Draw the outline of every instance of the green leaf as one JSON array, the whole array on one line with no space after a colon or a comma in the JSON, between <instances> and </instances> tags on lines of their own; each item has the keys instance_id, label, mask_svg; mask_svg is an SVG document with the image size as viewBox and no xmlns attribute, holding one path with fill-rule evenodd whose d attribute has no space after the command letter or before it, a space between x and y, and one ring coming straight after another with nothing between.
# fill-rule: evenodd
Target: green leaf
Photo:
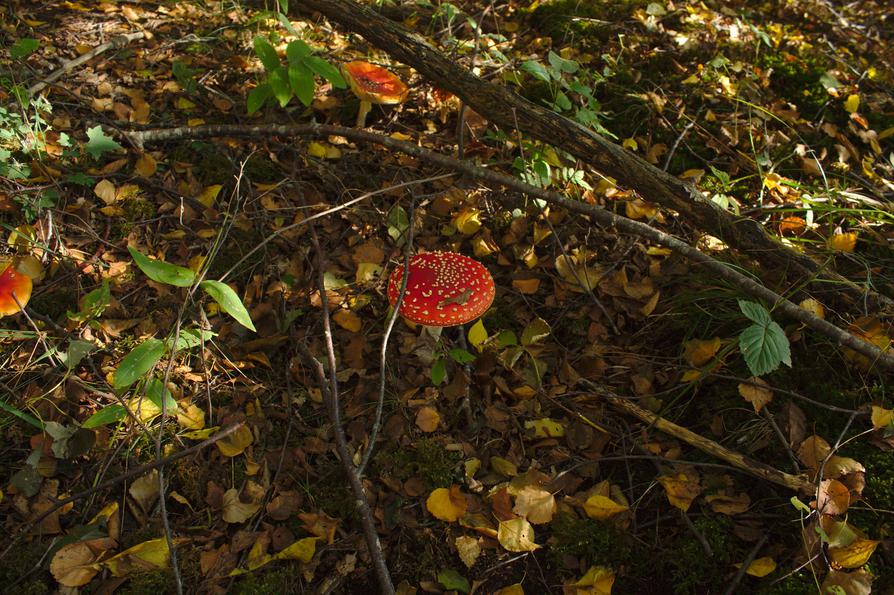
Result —
<instances>
[{"instance_id":1,"label":"green leaf","mask_svg":"<svg viewBox=\"0 0 894 595\"><path fill-rule=\"evenodd\" d=\"M92 415L82 424L83 428L89 429L98 427L121 421L127 417L126 410L123 405L116 403L105 407Z\"/></svg>"},{"instance_id":2,"label":"green leaf","mask_svg":"<svg viewBox=\"0 0 894 595\"><path fill-rule=\"evenodd\" d=\"M551 330L549 325L544 319L538 318L529 323L522 332L521 345L528 346L550 335Z\"/></svg>"},{"instance_id":3,"label":"green leaf","mask_svg":"<svg viewBox=\"0 0 894 595\"><path fill-rule=\"evenodd\" d=\"M117 150L122 148L120 144L104 133L101 127L98 125L87 130L88 141L86 145L86 150L94 159L98 159L106 152Z\"/></svg>"},{"instance_id":4,"label":"green leaf","mask_svg":"<svg viewBox=\"0 0 894 595\"><path fill-rule=\"evenodd\" d=\"M504 347L514 346L518 345L518 340L514 332L510 330L506 330L499 333L496 340L499 347L503 348Z\"/></svg>"},{"instance_id":5,"label":"green leaf","mask_svg":"<svg viewBox=\"0 0 894 595\"><path fill-rule=\"evenodd\" d=\"M754 324L745 329L741 334L739 340L740 349L752 374L756 376L761 376L777 369L780 363L784 363L791 368L791 359L789 342L782 328L775 322L771 320L767 325Z\"/></svg>"},{"instance_id":6,"label":"green leaf","mask_svg":"<svg viewBox=\"0 0 894 595\"><path fill-rule=\"evenodd\" d=\"M305 106L309 106L313 99L315 87L315 82L313 74L310 69L300 63L289 65L288 72L288 77L291 88L295 95Z\"/></svg>"},{"instance_id":7,"label":"green leaf","mask_svg":"<svg viewBox=\"0 0 894 595\"><path fill-rule=\"evenodd\" d=\"M132 247L127 248L139 268L151 279L157 282L182 287L186 287L191 286L195 278L195 273L189 269L161 261L151 259L138 251Z\"/></svg>"},{"instance_id":8,"label":"green leaf","mask_svg":"<svg viewBox=\"0 0 894 595\"><path fill-rule=\"evenodd\" d=\"M297 65L302 63L304 58L311 54L312 50L304 41L296 40L289 43L286 50L287 59L290 65Z\"/></svg>"},{"instance_id":9,"label":"green leaf","mask_svg":"<svg viewBox=\"0 0 894 595\"><path fill-rule=\"evenodd\" d=\"M17 40L10 48L10 56L16 60L24 58L36 51L39 47L40 43L37 39L29 38L22 38Z\"/></svg>"},{"instance_id":10,"label":"green leaf","mask_svg":"<svg viewBox=\"0 0 894 595\"><path fill-rule=\"evenodd\" d=\"M253 40L254 48L266 71L271 72L280 66L280 61L275 49L273 47L263 36L256 36Z\"/></svg>"},{"instance_id":11,"label":"green leaf","mask_svg":"<svg viewBox=\"0 0 894 595\"><path fill-rule=\"evenodd\" d=\"M304 59L304 64L308 67L315 73L330 82L334 87L341 88L346 88L346 83L338 69L327 61L319 57L310 55Z\"/></svg>"},{"instance_id":12,"label":"green leaf","mask_svg":"<svg viewBox=\"0 0 894 595\"><path fill-rule=\"evenodd\" d=\"M201 346L203 342L207 342L217 334L209 330L190 328L181 331L174 346L170 351L174 353L181 350L189 350Z\"/></svg>"},{"instance_id":13,"label":"green leaf","mask_svg":"<svg viewBox=\"0 0 894 595\"><path fill-rule=\"evenodd\" d=\"M395 204L390 210L387 217L388 233L398 246L402 245L405 241L405 235L409 227L409 221L407 212L399 205Z\"/></svg>"},{"instance_id":14,"label":"green leaf","mask_svg":"<svg viewBox=\"0 0 894 595\"><path fill-rule=\"evenodd\" d=\"M811 508L806 504L800 500L797 496L791 496L790 501L794 508L809 515L813 512Z\"/></svg>"},{"instance_id":15,"label":"green leaf","mask_svg":"<svg viewBox=\"0 0 894 595\"><path fill-rule=\"evenodd\" d=\"M165 389L161 380L157 378L152 378L149 382L146 388L146 396L160 411L164 411L168 414L179 410L179 406L173 398L169 390ZM164 408L162 406L164 398Z\"/></svg>"},{"instance_id":16,"label":"green leaf","mask_svg":"<svg viewBox=\"0 0 894 595\"><path fill-rule=\"evenodd\" d=\"M475 355L464 349L458 348L454 348L449 351L448 354L454 361L460 364L465 364L470 363L475 361L476 357Z\"/></svg>"},{"instance_id":17,"label":"green leaf","mask_svg":"<svg viewBox=\"0 0 894 595\"><path fill-rule=\"evenodd\" d=\"M445 379L446 375L446 364L444 359L437 359L433 365L431 371L431 379L432 383L436 386L440 385Z\"/></svg>"},{"instance_id":18,"label":"green leaf","mask_svg":"<svg viewBox=\"0 0 894 595\"><path fill-rule=\"evenodd\" d=\"M573 60L565 59L553 51L550 51L548 55L548 61L553 68L563 73L572 74L578 71L579 67L579 63Z\"/></svg>"},{"instance_id":19,"label":"green leaf","mask_svg":"<svg viewBox=\"0 0 894 595\"><path fill-rule=\"evenodd\" d=\"M59 359L64 363L69 371L73 370L83 359L97 347L91 342L76 340L71 340L68 346L68 350L64 353L58 354Z\"/></svg>"},{"instance_id":20,"label":"green leaf","mask_svg":"<svg viewBox=\"0 0 894 595\"><path fill-rule=\"evenodd\" d=\"M738 300L738 302L740 309L747 318L753 322L762 325L766 325L773 320L772 319L767 309L762 305L756 302L742 300Z\"/></svg>"},{"instance_id":21,"label":"green leaf","mask_svg":"<svg viewBox=\"0 0 894 595\"><path fill-rule=\"evenodd\" d=\"M227 313L244 327L252 331L256 331L249 314L242 302L234 290L224 283L219 281L207 280L201 283L200 287L220 306L223 311Z\"/></svg>"},{"instance_id":22,"label":"green leaf","mask_svg":"<svg viewBox=\"0 0 894 595\"><path fill-rule=\"evenodd\" d=\"M533 60L530 60L523 63L520 68L521 70L530 74L535 78L544 82L550 82L550 76L544 66L537 61Z\"/></svg>"},{"instance_id":23,"label":"green leaf","mask_svg":"<svg viewBox=\"0 0 894 595\"><path fill-rule=\"evenodd\" d=\"M259 85L250 91L247 98L247 110L248 114L252 114L262 107L267 99L273 96L273 90L270 84L264 83Z\"/></svg>"},{"instance_id":24,"label":"green leaf","mask_svg":"<svg viewBox=\"0 0 894 595\"><path fill-rule=\"evenodd\" d=\"M273 91L274 96L278 101L281 107L285 107L289 102L293 94L289 81L290 77L289 72L284 66L279 66L269 73L268 81Z\"/></svg>"},{"instance_id":25,"label":"green leaf","mask_svg":"<svg viewBox=\"0 0 894 595\"><path fill-rule=\"evenodd\" d=\"M89 292L83 299L82 305L79 312L75 313L68 311L67 317L76 322L82 322L99 317L109 305L111 297L109 284L108 280L104 280L101 286Z\"/></svg>"},{"instance_id":26,"label":"green leaf","mask_svg":"<svg viewBox=\"0 0 894 595\"><path fill-rule=\"evenodd\" d=\"M470 591L470 585L467 579L454 569L443 569L438 573L437 578L438 582L446 589L451 590L455 590L460 592L467 593Z\"/></svg>"},{"instance_id":27,"label":"green leaf","mask_svg":"<svg viewBox=\"0 0 894 595\"><path fill-rule=\"evenodd\" d=\"M37 428L43 432L44 424L29 414L1 400L0 401L0 410L6 411L8 413L13 415Z\"/></svg>"},{"instance_id":28,"label":"green leaf","mask_svg":"<svg viewBox=\"0 0 894 595\"><path fill-rule=\"evenodd\" d=\"M300 34L285 15L284 11L277 14L277 19L290 34L294 36L300 36Z\"/></svg>"},{"instance_id":29,"label":"green leaf","mask_svg":"<svg viewBox=\"0 0 894 595\"><path fill-rule=\"evenodd\" d=\"M154 367L164 354L165 350L165 344L157 339L151 337L136 347L122 360L114 374L112 384L115 389L125 389L141 378Z\"/></svg>"}]
</instances>

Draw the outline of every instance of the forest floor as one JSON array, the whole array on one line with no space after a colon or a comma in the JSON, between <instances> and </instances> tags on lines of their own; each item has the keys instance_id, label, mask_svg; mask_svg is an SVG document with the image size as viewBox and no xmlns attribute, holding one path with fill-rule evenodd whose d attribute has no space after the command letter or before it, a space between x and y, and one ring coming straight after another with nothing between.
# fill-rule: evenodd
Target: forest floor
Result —
<instances>
[{"instance_id":1,"label":"forest floor","mask_svg":"<svg viewBox=\"0 0 894 595\"><path fill-rule=\"evenodd\" d=\"M495 189L425 161L347 135L190 138L188 130L218 124L354 125L359 103L334 68L355 59L387 66L410 86L402 104L372 107L368 131L463 159L662 229L883 350L891 347L891 311L765 268L562 149L494 125L459 100L319 14L299 11L301 2L13 0L0 13L0 219L7 239L9 269L34 279L25 313L10 313L0 329L0 592L59 593L373 593L379 589L344 462L338 459L329 395L315 372L314 358L338 379L338 405L353 466L375 447L362 478L382 552L398 593L894 593L894 400L889 371L762 303L669 249L510 189ZM690 182L724 210L753 219L790 249L807 254L862 287L894 299L894 23L884 1L646 2L646 0L411 3L376 8L486 79L604 135L649 164ZM440 339L399 318L389 336L388 276L408 253L454 250L481 261L495 278L496 299L478 323L445 329ZM183 136L138 147L127 132L184 126ZM746 358L740 346L755 327L782 349ZM810 487L799 492L758 472L761 463ZM380 420L378 410L382 340L388 339ZM625 399L650 416L638 418L611 402ZM335 369L329 363L324 329L331 321ZM0 275L0 305L18 312ZM717 452L732 451L748 458L742 465ZM66 63L58 80L33 88ZM667 421L695 433L656 429Z\"/></svg>"}]
</instances>

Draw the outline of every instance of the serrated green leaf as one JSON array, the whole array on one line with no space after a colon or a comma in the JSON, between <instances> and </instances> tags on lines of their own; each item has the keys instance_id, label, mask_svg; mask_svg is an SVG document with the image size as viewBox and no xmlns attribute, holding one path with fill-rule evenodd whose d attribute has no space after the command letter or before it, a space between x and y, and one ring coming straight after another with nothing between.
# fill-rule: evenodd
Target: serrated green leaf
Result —
<instances>
[{"instance_id":1,"label":"serrated green leaf","mask_svg":"<svg viewBox=\"0 0 894 595\"><path fill-rule=\"evenodd\" d=\"M191 286L195 278L195 274L192 270L165 262L151 259L148 256L144 255L132 247L127 248L139 268L145 274L151 279L157 282L182 287L186 287Z\"/></svg>"},{"instance_id":2,"label":"serrated green leaf","mask_svg":"<svg viewBox=\"0 0 894 595\"><path fill-rule=\"evenodd\" d=\"M141 378L161 359L165 351L165 344L157 339L151 337L133 349L120 363L113 376L113 387L120 390L128 387Z\"/></svg>"},{"instance_id":3,"label":"serrated green leaf","mask_svg":"<svg viewBox=\"0 0 894 595\"><path fill-rule=\"evenodd\" d=\"M98 125L87 130L88 141L85 148L90 155L95 159L99 159L104 153L120 149L122 148L120 144L104 133L101 127Z\"/></svg>"},{"instance_id":4,"label":"serrated green leaf","mask_svg":"<svg viewBox=\"0 0 894 595\"><path fill-rule=\"evenodd\" d=\"M548 61L553 68L561 72L571 74L577 72L580 66L577 61L565 59L553 51L548 52Z\"/></svg>"},{"instance_id":5,"label":"serrated green leaf","mask_svg":"<svg viewBox=\"0 0 894 595\"><path fill-rule=\"evenodd\" d=\"M771 320L767 325L754 324L745 329L741 334L739 340L740 349L752 374L756 376L761 376L777 369L780 363L784 363L791 368L790 344L782 328L775 322Z\"/></svg>"},{"instance_id":6,"label":"serrated green leaf","mask_svg":"<svg viewBox=\"0 0 894 595\"><path fill-rule=\"evenodd\" d=\"M118 422L126 418L127 414L126 409L120 404L113 404L107 406L90 416L82 425L83 428L90 429Z\"/></svg>"},{"instance_id":7,"label":"serrated green leaf","mask_svg":"<svg viewBox=\"0 0 894 595\"><path fill-rule=\"evenodd\" d=\"M773 320L772 319L767 309L759 303L739 299L738 302L740 309L748 319L760 325L766 325Z\"/></svg>"},{"instance_id":8,"label":"serrated green leaf","mask_svg":"<svg viewBox=\"0 0 894 595\"><path fill-rule=\"evenodd\" d=\"M288 71L288 75L290 86L295 95L305 106L309 106L313 100L315 86L315 82L313 74L310 69L300 63L290 64Z\"/></svg>"},{"instance_id":9,"label":"serrated green leaf","mask_svg":"<svg viewBox=\"0 0 894 595\"><path fill-rule=\"evenodd\" d=\"M273 47L263 36L256 36L253 40L254 48L266 71L270 72L276 69L280 65L280 61L275 49Z\"/></svg>"},{"instance_id":10,"label":"serrated green leaf","mask_svg":"<svg viewBox=\"0 0 894 595\"><path fill-rule=\"evenodd\" d=\"M431 371L431 379L432 383L436 386L440 385L444 380L446 376L446 365L444 359L438 359L433 365Z\"/></svg>"},{"instance_id":11,"label":"serrated green leaf","mask_svg":"<svg viewBox=\"0 0 894 595\"><path fill-rule=\"evenodd\" d=\"M449 351L448 354L454 361L460 364L465 364L470 363L475 361L476 356L464 349L458 348L454 348Z\"/></svg>"},{"instance_id":12,"label":"serrated green leaf","mask_svg":"<svg viewBox=\"0 0 894 595\"><path fill-rule=\"evenodd\" d=\"M246 328L252 331L256 331L249 314L242 302L234 290L224 283L219 281L208 280L201 282L200 286L221 308L225 312Z\"/></svg>"},{"instance_id":13,"label":"serrated green leaf","mask_svg":"<svg viewBox=\"0 0 894 595\"><path fill-rule=\"evenodd\" d=\"M249 115L254 113L263 106L267 99L273 96L273 90L270 84L264 83L259 85L250 91L247 98L247 111Z\"/></svg>"},{"instance_id":14,"label":"serrated green leaf","mask_svg":"<svg viewBox=\"0 0 894 595\"><path fill-rule=\"evenodd\" d=\"M327 61L317 56L310 55L304 58L304 64L308 67L315 73L330 82L335 87L344 89L347 85L339 70Z\"/></svg>"},{"instance_id":15,"label":"serrated green leaf","mask_svg":"<svg viewBox=\"0 0 894 595\"><path fill-rule=\"evenodd\" d=\"M454 569L443 569L438 573L437 578L438 582L445 588L449 590L455 590L464 593L468 593L470 589L470 585L467 579Z\"/></svg>"}]
</instances>

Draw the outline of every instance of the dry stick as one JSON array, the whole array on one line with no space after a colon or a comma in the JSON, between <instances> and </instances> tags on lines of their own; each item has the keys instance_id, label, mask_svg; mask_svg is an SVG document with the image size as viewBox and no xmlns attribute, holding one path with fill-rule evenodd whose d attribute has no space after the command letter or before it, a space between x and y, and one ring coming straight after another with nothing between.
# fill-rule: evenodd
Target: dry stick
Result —
<instances>
[{"instance_id":1,"label":"dry stick","mask_svg":"<svg viewBox=\"0 0 894 595\"><path fill-rule=\"evenodd\" d=\"M814 492L814 486L805 475L793 475L778 470L770 466L742 455L655 414L618 395L606 388L584 379L580 380L597 395L606 401L614 408L634 416L659 430L684 442L716 458L726 461L733 466L754 476L793 490L805 493Z\"/></svg>"},{"instance_id":2,"label":"dry stick","mask_svg":"<svg viewBox=\"0 0 894 595\"><path fill-rule=\"evenodd\" d=\"M310 224L311 241L315 251L318 270L318 287L321 299L324 333L324 339L329 367L329 382L327 404L329 418L333 426L333 432L338 456L347 475L355 498L355 506L360 516L367 545L382 593L386 595L394 595L395 591L386 563L375 525L374 518L360 476L353 464L342 422L338 382L336 374L337 368L324 277L324 261L315 226ZM326 376L321 363L311 355L311 360L314 364L322 389L326 390ZM305 349L299 344L300 349Z\"/></svg>"},{"instance_id":3,"label":"dry stick","mask_svg":"<svg viewBox=\"0 0 894 595\"><path fill-rule=\"evenodd\" d=\"M9 545L0 554L0 559L4 558L23 536L30 531L47 517L64 506L100 491L139 476L154 469L160 468L168 464L197 452L211 445L228 436L243 426L245 422L238 422L204 441L164 458L137 467L121 475L110 479L55 503L49 508L27 523L11 541Z\"/></svg>"},{"instance_id":4,"label":"dry stick","mask_svg":"<svg viewBox=\"0 0 894 595\"><path fill-rule=\"evenodd\" d=\"M86 53L65 63L59 68L39 82L33 85L28 89L28 93L32 96L48 86L76 67L105 52L110 49L117 49L126 46L132 41L140 39L146 36L144 32L136 32L119 35L113 38L110 41L95 47Z\"/></svg>"},{"instance_id":5,"label":"dry stick","mask_svg":"<svg viewBox=\"0 0 894 595\"><path fill-rule=\"evenodd\" d=\"M331 135L340 135L350 139L374 143L420 158L438 166L461 172L495 189L505 187L539 198L573 212L589 216L602 225L615 228L621 232L639 236L669 248L696 263L755 298L763 300L777 308L784 314L833 339L840 344L860 353L887 370L894 370L894 356L818 317L727 265L703 253L682 240L643 223L620 216L598 206L568 199L558 193L535 187L515 178L446 156L410 143L363 130L321 124L253 126L226 125L133 131L126 134L136 145L173 139L223 137L268 138L272 135L325 137Z\"/></svg>"},{"instance_id":6,"label":"dry stick","mask_svg":"<svg viewBox=\"0 0 894 595\"><path fill-rule=\"evenodd\" d=\"M696 227L724 240L728 244L762 263L769 269L792 272L802 279L832 280L860 299L867 298L894 311L894 299L857 284L823 267L808 256L787 248L770 237L759 223L749 218L737 217L719 207L692 185L673 176L592 131L542 106L534 104L506 88L486 82L415 35L369 8L351 0L300 0L292 5L317 11L346 28L361 35L368 41L416 70L433 84L450 91L490 122L508 129L514 129L514 110L519 120L519 129L533 138L561 148L638 192L642 197L677 212Z\"/></svg>"}]
</instances>

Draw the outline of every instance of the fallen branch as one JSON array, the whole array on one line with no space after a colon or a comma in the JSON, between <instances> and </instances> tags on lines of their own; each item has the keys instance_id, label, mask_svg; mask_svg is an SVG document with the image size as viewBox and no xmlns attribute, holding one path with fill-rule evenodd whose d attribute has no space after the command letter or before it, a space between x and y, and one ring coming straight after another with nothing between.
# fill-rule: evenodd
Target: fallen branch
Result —
<instances>
[{"instance_id":1,"label":"fallen branch","mask_svg":"<svg viewBox=\"0 0 894 595\"><path fill-rule=\"evenodd\" d=\"M415 69L437 87L448 90L489 121L510 130L518 129L534 138L566 151L636 191L645 199L677 212L695 227L721 239L729 245L761 263L769 270L791 273L798 284L809 283L813 292L828 291L830 286L846 288L851 296L861 301L866 300L871 308L885 308L894 314L894 300L853 282L825 268L805 254L789 249L768 235L759 223L747 217L736 217L722 209L693 186L652 165L643 159L559 114L524 99L507 88L486 82L417 36L371 9L352 0L298 0L293 6L319 12Z\"/></svg>"},{"instance_id":2,"label":"fallen branch","mask_svg":"<svg viewBox=\"0 0 894 595\"><path fill-rule=\"evenodd\" d=\"M869 358L871 365L894 371L894 356L818 317L731 267L694 248L682 240L643 223L620 216L598 206L568 199L558 193L529 185L515 178L437 153L414 144L364 130L319 124L275 125L258 126L224 125L133 131L126 133L127 139L139 147L145 144L175 139L194 139L218 137L242 137L265 139L277 135L287 137L301 136L322 137L333 135L342 136L352 140L375 143L419 158L439 166L463 173L494 189L509 188L546 201L569 211L589 216L602 225L644 238L669 248L737 287L749 295L764 301L787 316L855 351Z\"/></svg>"},{"instance_id":3,"label":"fallen branch","mask_svg":"<svg viewBox=\"0 0 894 595\"><path fill-rule=\"evenodd\" d=\"M680 440L701 451L723 461L749 474L795 491L807 494L815 492L815 486L806 475L792 475L738 453L693 432L641 407L606 388L586 380L580 380L589 389L615 409L633 416L662 432Z\"/></svg>"}]
</instances>

